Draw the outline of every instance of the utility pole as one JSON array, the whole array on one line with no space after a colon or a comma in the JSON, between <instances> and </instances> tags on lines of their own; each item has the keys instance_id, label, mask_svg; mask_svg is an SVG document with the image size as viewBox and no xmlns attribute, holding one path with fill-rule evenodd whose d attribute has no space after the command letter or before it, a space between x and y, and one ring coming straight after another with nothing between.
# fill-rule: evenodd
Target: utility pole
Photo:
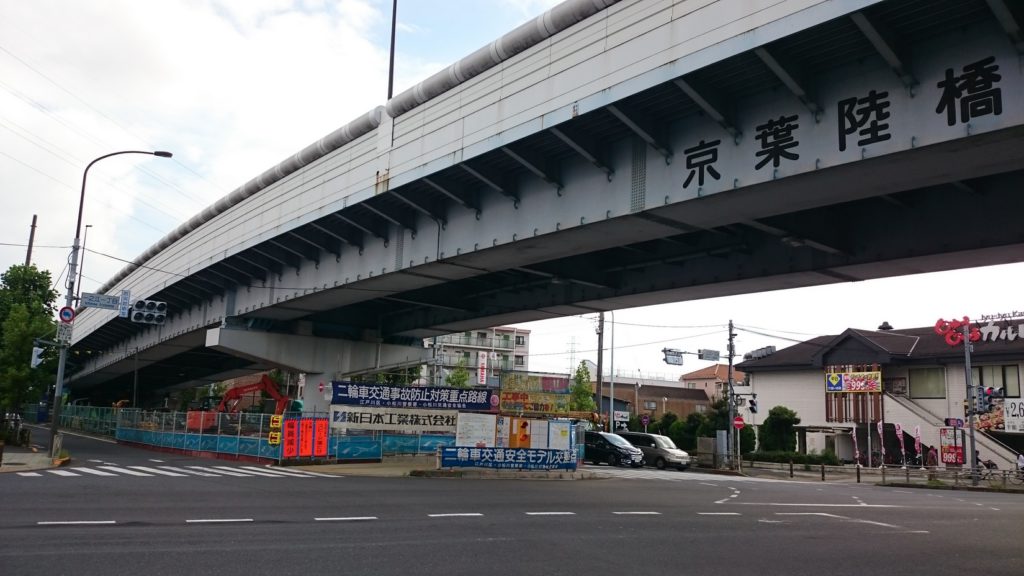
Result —
<instances>
[{"instance_id":1,"label":"utility pole","mask_svg":"<svg viewBox=\"0 0 1024 576\"><path fill-rule=\"evenodd\" d=\"M727 425L727 456L729 460L730 469L735 467L733 456L733 443L732 439L733 431L733 423L735 416L735 400L733 386L734 339L735 335L733 329L733 322L730 318L728 325L729 334L728 335L728 389L727 393L728 399L729 415ZM735 453L739 453L738 443L739 431L735 432L736 443L737 447Z\"/></svg>"},{"instance_id":2,"label":"utility pole","mask_svg":"<svg viewBox=\"0 0 1024 576\"><path fill-rule=\"evenodd\" d=\"M37 219L37 215L34 214L32 218L32 222L30 230L30 237L29 239L25 263L26 268L31 264L31 257L33 248L36 225Z\"/></svg>"},{"instance_id":3,"label":"utility pole","mask_svg":"<svg viewBox=\"0 0 1024 576\"><path fill-rule=\"evenodd\" d=\"M597 411L599 415L603 412L601 407L603 396L603 354L604 316L604 312L600 312L599 315L597 331L598 341L597 372L596 389L597 387Z\"/></svg>"}]
</instances>

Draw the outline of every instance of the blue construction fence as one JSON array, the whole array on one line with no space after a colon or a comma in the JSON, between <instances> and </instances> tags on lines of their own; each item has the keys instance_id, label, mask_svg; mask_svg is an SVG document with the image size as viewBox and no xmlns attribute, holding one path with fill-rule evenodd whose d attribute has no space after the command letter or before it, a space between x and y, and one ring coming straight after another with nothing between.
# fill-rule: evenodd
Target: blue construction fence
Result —
<instances>
[{"instance_id":1,"label":"blue construction fence","mask_svg":"<svg viewBox=\"0 0 1024 576\"><path fill-rule=\"evenodd\" d=\"M282 445L270 443L270 414L217 414L214 420L204 421L201 431L189 430L187 412L156 412L122 409L117 412L116 440L163 448L230 456L241 456L276 460L281 458ZM455 445L455 435L427 434L401 434L374 432L341 434L332 430L328 440L327 460L352 461L380 460L386 455L411 454L435 454L439 448ZM328 413L287 413L285 417L328 417Z\"/></svg>"}]
</instances>

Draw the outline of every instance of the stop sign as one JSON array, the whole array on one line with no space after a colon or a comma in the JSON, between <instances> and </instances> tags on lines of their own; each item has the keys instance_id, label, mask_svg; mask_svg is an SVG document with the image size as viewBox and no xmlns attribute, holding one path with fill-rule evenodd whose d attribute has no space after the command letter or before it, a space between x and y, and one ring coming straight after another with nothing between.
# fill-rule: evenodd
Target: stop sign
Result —
<instances>
[{"instance_id":1,"label":"stop sign","mask_svg":"<svg viewBox=\"0 0 1024 576\"><path fill-rule=\"evenodd\" d=\"M745 424L744 419L740 416L736 416L733 421L733 426L738 430L744 428Z\"/></svg>"}]
</instances>

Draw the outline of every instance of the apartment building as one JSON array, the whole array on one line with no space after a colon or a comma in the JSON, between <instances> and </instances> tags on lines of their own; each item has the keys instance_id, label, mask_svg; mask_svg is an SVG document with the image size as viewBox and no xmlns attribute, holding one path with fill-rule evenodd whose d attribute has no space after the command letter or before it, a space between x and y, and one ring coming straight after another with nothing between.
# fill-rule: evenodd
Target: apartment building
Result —
<instances>
[{"instance_id":1,"label":"apartment building","mask_svg":"<svg viewBox=\"0 0 1024 576\"><path fill-rule=\"evenodd\" d=\"M520 328L502 326L469 331L432 338L427 341L435 349L434 368L434 382L443 386L445 376L459 365L463 365L470 375L470 384L474 386L497 388L499 384L500 373L508 371L525 372L529 370L529 351L530 331Z\"/></svg>"}]
</instances>

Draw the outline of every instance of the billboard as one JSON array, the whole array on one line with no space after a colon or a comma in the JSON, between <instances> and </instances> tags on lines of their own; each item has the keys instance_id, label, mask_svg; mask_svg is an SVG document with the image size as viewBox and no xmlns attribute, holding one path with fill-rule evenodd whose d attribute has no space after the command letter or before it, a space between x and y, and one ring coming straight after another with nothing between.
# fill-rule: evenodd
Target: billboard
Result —
<instances>
[{"instance_id":1,"label":"billboard","mask_svg":"<svg viewBox=\"0 0 1024 576\"><path fill-rule=\"evenodd\" d=\"M448 409L478 411L491 411L498 405L498 399L492 390L439 387L411 387L382 384L371 384L333 381L332 385L333 391L332 404L402 408L433 409Z\"/></svg>"},{"instance_id":2,"label":"billboard","mask_svg":"<svg viewBox=\"0 0 1024 576\"><path fill-rule=\"evenodd\" d=\"M560 394L538 392L507 391L503 389L500 394L499 408L501 412L518 413L567 414L570 410L570 395Z\"/></svg>"},{"instance_id":3,"label":"billboard","mask_svg":"<svg viewBox=\"0 0 1024 576\"><path fill-rule=\"evenodd\" d=\"M389 431L415 433L455 433L459 413L454 410L432 410L428 409L333 405L331 409L330 426L337 430Z\"/></svg>"},{"instance_id":4,"label":"billboard","mask_svg":"<svg viewBox=\"0 0 1024 576\"><path fill-rule=\"evenodd\" d=\"M502 372L499 380L502 391L543 392L558 394L569 394L572 382L567 376L538 374L522 372Z\"/></svg>"},{"instance_id":5,"label":"billboard","mask_svg":"<svg viewBox=\"0 0 1024 576\"><path fill-rule=\"evenodd\" d=\"M826 392L852 392L856 393L873 392L881 392L883 388L882 385L882 376L880 371L870 371L868 372L833 372L825 374L825 378Z\"/></svg>"},{"instance_id":6,"label":"billboard","mask_svg":"<svg viewBox=\"0 0 1024 576\"><path fill-rule=\"evenodd\" d=\"M957 428L939 428L940 444L940 459L943 464L948 465L963 465L965 452L965 435L963 429Z\"/></svg>"},{"instance_id":7,"label":"billboard","mask_svg":"<svg viewBox=\"0 0 1024 576\"><path fill-rule=\"evenodd\" d=\"M577 452L573 450L494 448L458 447L443 447L441 466L445 468L461 467L503 469L528 470L576 470L578 461Z\"/></svg>"}]
</instances>

